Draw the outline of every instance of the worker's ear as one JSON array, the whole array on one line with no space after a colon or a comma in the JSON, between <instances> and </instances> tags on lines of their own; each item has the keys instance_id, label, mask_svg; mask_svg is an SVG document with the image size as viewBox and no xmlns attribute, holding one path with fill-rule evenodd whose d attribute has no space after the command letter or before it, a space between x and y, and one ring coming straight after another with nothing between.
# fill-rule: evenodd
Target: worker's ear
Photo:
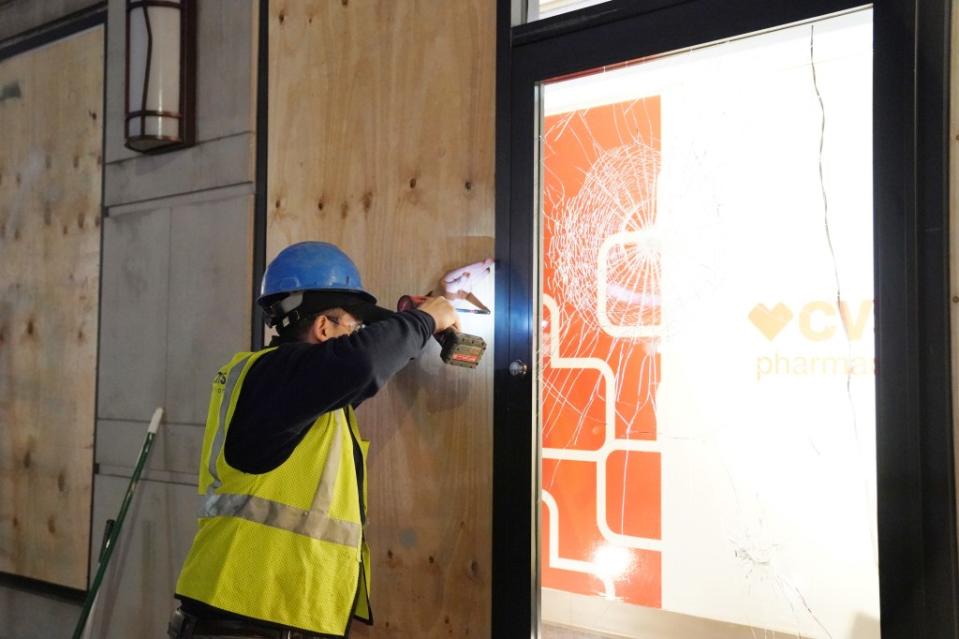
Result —
<instances>
[{"instance_id":1,"label":"worker's ear","mask_svg":"<svg viewBox=\"0 0 959 639\"><path fill-rule=\"evenodd\" d=\"M332 324L325 315L318 315L314 320L310 330L310 341L314 343L322 343L331 338L332 336L331 332Z\"/></svg>"}]
</instances>

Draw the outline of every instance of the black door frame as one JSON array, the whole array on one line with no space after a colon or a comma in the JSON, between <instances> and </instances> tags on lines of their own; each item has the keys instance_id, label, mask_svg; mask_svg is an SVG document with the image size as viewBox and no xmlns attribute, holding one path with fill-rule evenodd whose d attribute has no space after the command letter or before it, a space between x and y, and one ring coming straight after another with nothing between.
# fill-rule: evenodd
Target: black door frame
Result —
<instances>
[{"instance_id":1,"label":"black door frame","mask_svg":"<svg viewBox=\"0 0 959 639\"><path fill-rule=\"evenodd\" d=\"M873 136L877 386L877 451L881 626L883 639L959 639L959 593L949 331L948 192L950 5L949 0L877 0L874 5ZM538 499L534 486L533 375L511 377L508 370L511 361L532 362L534 310L532 306L535 98L537 81L850 9L867 3L843 0L618 0L530 24L510 27L510 0L498 0L496 187L497 318L495 327L492 634L496 639L531 638L538 618L536 518Z\"/></svg>"}]
</instances>

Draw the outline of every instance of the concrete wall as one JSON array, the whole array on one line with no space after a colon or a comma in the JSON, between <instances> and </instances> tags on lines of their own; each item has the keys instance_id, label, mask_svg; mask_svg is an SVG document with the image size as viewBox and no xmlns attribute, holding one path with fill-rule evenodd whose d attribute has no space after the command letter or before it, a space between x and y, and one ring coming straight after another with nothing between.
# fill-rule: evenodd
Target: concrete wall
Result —
<instances>
[{"instance_id":1,"label":"concrete wall","mask_svg":"<svg viewBox=\"0 0 959 639\"><path fill-rule=\"evenodd\" d=\"M124 0L110 0L108 7L103 232L96 460L91 553L98 549L105 520L116 516L153 409L163 405L167 415L137 494L93 620L92 637L162 639L172 604L173 585L195 529L196 469L212 373L236 351L250 344L255 125L256 0L206 0L198 4L197 146L157 156L141 156L123 147ZM77 603L0 582L0 639L56 639L70 636L80 609ZM0 41L95 3L76 0L43 1L15 0L0 5Z\"/></svg>"},{"instance_id":2,"label":"concrete wall","mask_svg":"<svg viewBox=\"0 0 959 639\"><path fill-rule=\"evenodd\" d=\"M215 370L237 350L249 345L255 131L256 3L252 0L217 0L198 3L197 145L189 149L156 156L141 156L123 147L124 1L109 1L107 84L103 259L96 461L99 465L94 494L93 546L101 539L103 522L116 514L150 416L157 405L165 408L166 416L130 521L93 623L93 637L164 637L175 580L195 531L196 473L210 381Z\"/></svg>"}]
</instances>

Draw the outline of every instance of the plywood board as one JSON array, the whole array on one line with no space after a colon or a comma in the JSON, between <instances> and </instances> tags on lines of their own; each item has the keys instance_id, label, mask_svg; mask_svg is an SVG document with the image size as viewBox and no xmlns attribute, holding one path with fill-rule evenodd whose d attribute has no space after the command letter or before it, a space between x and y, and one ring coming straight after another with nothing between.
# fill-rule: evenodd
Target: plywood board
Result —
<instances>
[{"instance_id":1,"label":"plywood board","mask_svg":"<svg viewBox=\"0 0 959 639\"><path fill-rule=\"evenodd\" d=\"M0 63L0 88L5 98L0 101L0 394L0 571L76 588L86 587L91 499L99 284L103 45L103 30L99 27Z\"/></svg>"},{"instance_id":2,"label":"plywood board","mask_svg":"<svg viewBox=\"0 0 959 639\"><path fill-rule=\"evenodd\" d=\"M445 270L493 254L494 208L493 170L495 50L495 3L479 0L444 2L377 0L272 1L270 7L270 65L268 259L291 242L315 238L339 244L358 263L366 285L390 306L402 293L425 293ZM492 355L475 371L442 365L434 343L424 355L399 374L376 398L360 407L358 415L364 435L371 439L369 536L374 553L374 629L357 629L358 637L489 637L490 611L491 451ZM492 341L492 318L473 316L467 329Z\"/></svg>"}]
</instances>

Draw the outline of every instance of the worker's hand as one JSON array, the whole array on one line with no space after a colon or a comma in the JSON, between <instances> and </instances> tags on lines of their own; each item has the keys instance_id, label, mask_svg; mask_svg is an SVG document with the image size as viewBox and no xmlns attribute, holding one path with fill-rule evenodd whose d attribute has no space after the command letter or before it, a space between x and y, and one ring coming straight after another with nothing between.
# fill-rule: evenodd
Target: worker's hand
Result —
<instances>
[{"instance_id":1,"label":"worker's hand","mask_svg":"<svg viewBox=\"0 0 959 639\"><path fill-rule=\"evenodd\" d=\"M461 330L457 313L451 303L443 297L428 297L416 308L427 313L433 317L436 326L435 333L439 333L451 327L458 331Z\"/></svg>"},{"instance_id":2,"label":"worker's hand","mask_svg":"<svg viewBox=\"0 0 959 639\"><path fill-rule=\"evenodd\" d=\"M484 280L490 273L494 260L488 257L487 259L457 268L442 276L433 292L444 297L449 300L467 299L472 291L474 285Z\"/></svg>"}]
</instances>

